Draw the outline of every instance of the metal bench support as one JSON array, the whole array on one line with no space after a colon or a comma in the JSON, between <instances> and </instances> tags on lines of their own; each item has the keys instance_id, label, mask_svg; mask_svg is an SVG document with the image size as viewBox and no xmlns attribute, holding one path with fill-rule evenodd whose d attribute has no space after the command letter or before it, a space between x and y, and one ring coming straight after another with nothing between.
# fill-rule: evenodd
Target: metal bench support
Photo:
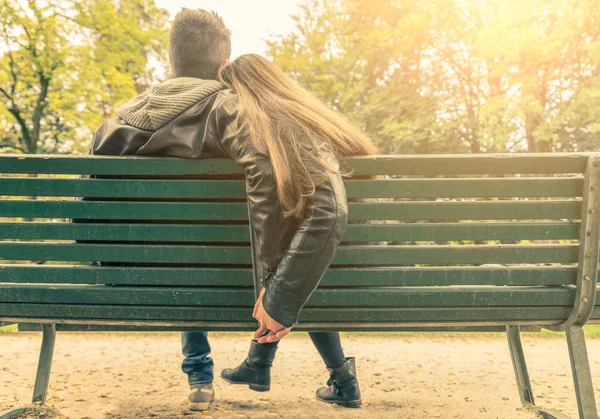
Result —
<instances>
[{"instance_id":1,"label":"metal bench support","mask_svg":"<svg viewBox=\"0 0 600 419\"><path fill-rule=\"evenodd\" d=\"M580 326L572 326L566 329L566 335L570 358L573 377L580 419L598 419L598 415L595 400L590 367L583 330ZM549 419L569 419L563 413L553 410L543 410L536 407L534 401L533 393L528 373L520 336L519 326L507 326L507 338L521 402L523 406L536 409L542 418Z\"/></svg>"},{"instance_id":2,"label":"metal bench support","mask_svg":"<svg viewBox=\"0 0 600 419\"><path fill-rule=\"evenodd\" d=\"M534 398L526 363L520 336L520 330L519 326L507 326L507 338L519 393L522 405L527 408L535 409L540 416L545 419L569 419L569 417L558 411L552 410L543 410L536 407L534 402Z\"/></svg>"},{"instance_id":3,"label":"metal bench support","mask_svg":"<svg viewBox=\"0 0 600 419\"><path fill-rule=\"evenodd\" d=\"M37 372L32 401L32 403L45 404L46 400L52 361L54 349L56 333L55 324L42 324L42 328L43 336ZM28 408L17 408L0 413L0 419L10 419L19 417Z\"/></svg>"},{"instance_id":4,"label":"metal bench support","mask_svg":"<svg viewBox=\"0 0 600 419\"><path fill-rule=\"evenodd\" d=\"M53 355L55 342L56 333L55 324L42 324L43 337L38 366L32 401L33 403L37 402L43 404L45 403L49 381Z\"/></svg>"},{"instance_id":5,"label":"metal bench support","mask_svg":"<svg viewBox=\"0 0 600 419\"><path fill-rule=\"evenodd\" d=\"M597 285L598 260L600 256L600 158L596 156L589 156L584 181L584 190L582 208L577 283L573 309L565 322L555 326L547 326L548 329L556 331L565 331L567 340L580 419L598 419L589 363L582 326L586 324L593 312L595 306Z\"/></svg>"},{"instance_id":6,"label":"metal bench support","mask_svg":"<svg viewBox=\"0 0 600 419\"><path fill-rule=\"evenodd\" d=\"M507 337L518 389L521 402L523 406L534 406L534 399L523 350L521 342L519 326L507 326Z\"/></svg>"},{"instance_id":7,"label":"metal bench support","mask_svg":"<svg viewBox=\"0 0 600 419\"><path fill-rule=\"evenodd\" d=\"M573 326L566 329L566 334L575 389L580 419L597 419L598 415L595 400L589 361L585 341L584 334L582 328L578 326Z\"/></svg>"}]
</instances>

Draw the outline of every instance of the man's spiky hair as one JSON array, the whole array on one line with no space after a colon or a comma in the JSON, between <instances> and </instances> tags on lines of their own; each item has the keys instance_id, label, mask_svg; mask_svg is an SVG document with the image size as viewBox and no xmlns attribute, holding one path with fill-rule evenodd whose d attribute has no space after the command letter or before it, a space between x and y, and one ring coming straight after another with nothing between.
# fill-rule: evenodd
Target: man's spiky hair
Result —
<instances>
[{"instance_id":1,"label":"man's spiky hair","mask_svg":"<svg viewBox=\"0 0 600 419\"><path fill-rule=\"evenodd\" d=\"M227 28L223 19L221 15L218 13L212 10L210 12L220 23L224 29L229 35L231 38L231 30Z\"/></svg>"},{"instance_id":2,"label":"man's spiky hair","mask_svg":"<svg viewBox=\"0 0 600 419\"><path fill-rule=\"evenodd\" d=\"M219 14L200 9L189 9L183 8L174 18L170 34L170 49L169 53L173 72L175 77L194 77L206 79L216 79L221 63L231 56L231 32L226 26L222 18Z\"/></svg>"}]
</instances>

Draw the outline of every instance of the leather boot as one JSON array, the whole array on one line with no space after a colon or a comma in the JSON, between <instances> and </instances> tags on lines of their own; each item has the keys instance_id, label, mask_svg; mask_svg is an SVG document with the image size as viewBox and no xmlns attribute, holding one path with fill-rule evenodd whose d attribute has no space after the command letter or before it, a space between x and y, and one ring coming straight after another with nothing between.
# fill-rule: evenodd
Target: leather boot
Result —
<instances>
[{"instance_id":1,"label":"leather boot","mask_svg":"<svg viewBox=\"0 0 600 419\"><path fill-rule=\"evenodd\" d=\"M256 340L252 340L250 349L247 358L241 365L234 369L224 369L220 376L226 381L232 384L247 384L251 390L265 392L270 390L270 371L275 355L277 349L277 345L268 344L264 345L258 344Z\"/></svg>"},{"instance_id":2,"label":"leather boot","mask_svg":"<svg viewBox=\"0 0 600 419\"><path fill-rule=\"evenodd\" d=\"M328 382L329 387L323 387L318 389L316 394L318 400L328 403L336 404L347 407L357 408L361 406L361 396L358 383L354 358L346 358L346 363L337 368L328 368L330 374L330 378Z\"/></svg>"}]
</instances>

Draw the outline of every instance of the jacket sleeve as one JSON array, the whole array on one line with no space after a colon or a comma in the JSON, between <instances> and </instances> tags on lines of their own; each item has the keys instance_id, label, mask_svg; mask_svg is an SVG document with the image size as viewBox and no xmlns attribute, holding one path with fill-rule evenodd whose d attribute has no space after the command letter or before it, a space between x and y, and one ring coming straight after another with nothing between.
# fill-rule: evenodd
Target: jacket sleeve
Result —
<instances>
[{"instance_id":1,"label":"jacket sleeve","mask_svg":"<svg viewBox=\"0 0 600 419\"><path fill-rule=\"evenodd\" d=\"M268 314L274 319L288 328L295 324L302 309L318 285L334 258L335 254L347 225L348 216L346 195L342 179L339 175L330 174L327 182L318 187L308 210L308 215L300 224L274 275L266 284L266 289L263 299L263 305Z\"/></svg>"},{"instance_id":2,"label":"jacket sleeve","mask_svg":"<svg viewBox=\"0 0 600 419\"><path fill-rule=\"evenodd\" d=\"M283 255L280 244L286 235L290 239L292 234L289 221L283 214L279 201L272 166L268 156L249 150L249 145L245 142L246 135L244 131L240 131L237 121L238 109L237 97L231 95L218 107L215 116L216 123L223 151L233 159L243 168L246 182L246 189L252 226L258 242L257 251L259 257L262 262L263 279L273 275Z\"/></svg>"},{"instance_id":3,"label":"jacket sleeve","mask_svg":"<svg viewBox=\"0 0 600 419\"><path fill-rule=\"evenodd\" d=\"M271 278L276 270L282 255L278 244L280 239L279 234L284 234L286 223L278 198L277 189L270 160L264 156L259 156L250 164L245 165L246 189L249 205L250 217L258 244L257 252L262 263L263 279Z\"/></svg>"}]
</instances>

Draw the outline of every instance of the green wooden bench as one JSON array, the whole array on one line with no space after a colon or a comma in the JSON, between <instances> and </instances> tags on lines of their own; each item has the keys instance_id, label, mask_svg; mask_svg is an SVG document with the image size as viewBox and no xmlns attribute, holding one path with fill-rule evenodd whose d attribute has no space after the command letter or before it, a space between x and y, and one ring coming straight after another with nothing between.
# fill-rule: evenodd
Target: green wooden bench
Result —
<instances>
[{"instance_id":1,"label":"green wooden bench","mask_svg":"<svg viewBox=\"0 0 600 419\"><path fill-rule=\"evenodd\" d=\"M399 331L412 330L506 330L521 400L526 405L535 405L520 339L520 330L545 328L566 331L580 418L597 418L588 358L581 326L590 321L600 321L600 307L595 305L599 254L600 156L588 154L387 156L349 159L355 177L347 181L351 221L335 261L302 314L297 330ZM230 160L197 161L154 158L113 157L18 156L0 155L0 322L43 325L43 339L33 401L45 402L56 329L117 330L255 330L256 324L250 316L261 272L256 272L242 174ZM561 417L559 412L544 412L549 417ZM13 417L17 409L0 416Z\"/></svg>"}]
</instances>

